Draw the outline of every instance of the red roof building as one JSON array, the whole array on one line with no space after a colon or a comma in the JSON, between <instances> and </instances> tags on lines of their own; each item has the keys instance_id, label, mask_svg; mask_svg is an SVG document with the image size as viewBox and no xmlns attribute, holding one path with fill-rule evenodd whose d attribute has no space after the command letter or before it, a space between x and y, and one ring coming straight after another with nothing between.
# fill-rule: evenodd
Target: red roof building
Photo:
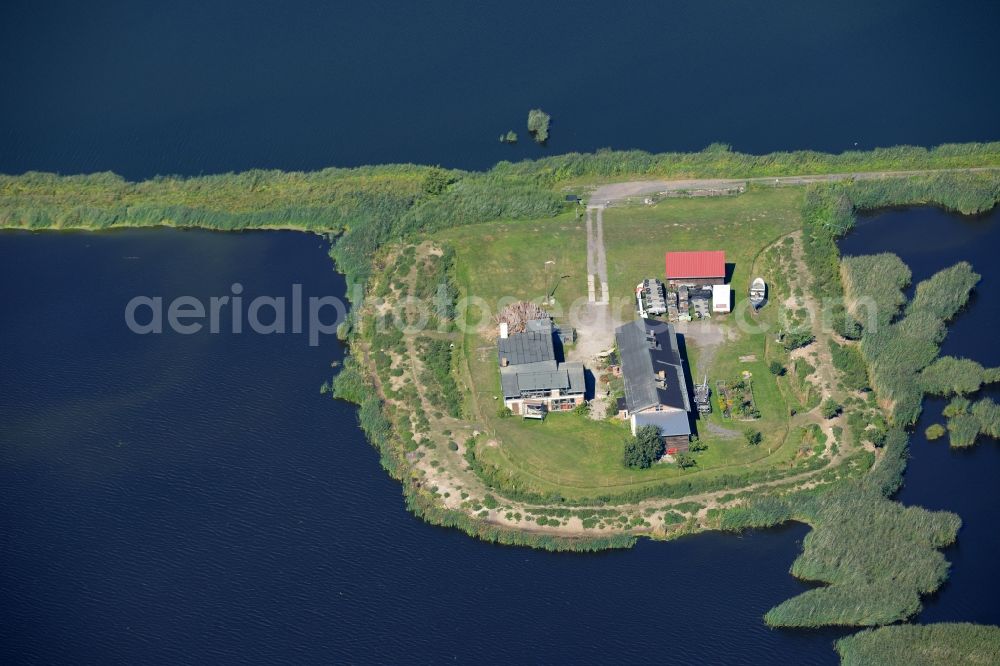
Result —
<instances>
[{"instance_id":1,"label":"red roof building","mask_svg":"<svg viewBox=\"0 0 1000 666\"><path fill-rule=\"evenodd\" d=\"M671 284L693 283L698 284L724 284L726 275L725 256L725 251L700 251L696 252L666 252L666 277Z\"/></svg>"}]
</instances>

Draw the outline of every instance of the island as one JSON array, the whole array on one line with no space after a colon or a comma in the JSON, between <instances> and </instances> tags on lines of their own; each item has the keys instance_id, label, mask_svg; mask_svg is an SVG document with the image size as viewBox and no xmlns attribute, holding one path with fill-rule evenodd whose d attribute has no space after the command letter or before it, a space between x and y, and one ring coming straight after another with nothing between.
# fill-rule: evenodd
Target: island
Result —
<instances>
[{"instance_id":1,"label":"island","mask_svg":"<svg viewBox=\"0 0 1000 666\"><path fill-rule=\"evenodd\" d=\"M997 370L961 365L964 384L954 381L961 360L938 356L949 323L964 307L979 278L964 261L921 282L908 300L909 270L893 255L840 259L836 241L851 229L857 211L929 202L969 215L991 209L1000 199L1000 143L878 149L834 155L806 152L751 156L716 144L699 153L652 155L638 151L567 155L498 166L485 174L403 164L297 173L270 171L129 183L111 174L0 176L0 226L27 229L103 229L125 226L194 226L227 230L293 228L327 235L337 268L350 280L351 316L338 330L352 352L330 382L333 397L358 403L358 418L387 472L400 481L407 507L425 520L495 542L558 550L594 550L632 546L637 538L669 539L705 530L737 531L798 520L812 526L791 574L823 584L771 608L764 621L775 627L880 626L912 618L947 577L949 564L940 550L955 541L961 522L957 515L893 502L905 468L909 435L926 393L955 397L947 432L959 446L998 433L996 405L963 399L969 388L1000 379ZM897 636L874 632L838 648L850 655ZM962 630L979 641L996 634Z\"/></svg>"}]
</instances>

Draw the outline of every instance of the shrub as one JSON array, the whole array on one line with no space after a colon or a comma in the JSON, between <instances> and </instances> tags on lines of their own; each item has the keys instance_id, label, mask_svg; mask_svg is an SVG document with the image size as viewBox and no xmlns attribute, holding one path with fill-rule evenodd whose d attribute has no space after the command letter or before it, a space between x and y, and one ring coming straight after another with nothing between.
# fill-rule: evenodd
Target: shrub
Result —
<instances>
[{"instance_id":1,"label":"shrub","mask_svg":"<svg viewBox=\"0 0 1000 666\"><path fill-rule=\"evenodd\" d=\"M758 446L763 440L763 436L760 431L753 429L746 429L744 432L744 437L748 446Z\"/></svg>"},{"instance_id":2,"label":"shrub","mask_svg":"<svg viewBox=\"0 0 1000 666\"><path fill-rule=\"evenodd\" d=\"M821 406L821 415L826 419L832 419L839 415L843 407L831 397L826 399Z\"/></svg>"},{"instance_id":3,"label":"shrub","mask_svg":"<svg viewBox=\"0 0 1000 666\"><path fill-rule=\"evenodd\" d=\"M967 413L971 404L971 402L966 398L960 396L952 399L949 403L943 410L943 416L950 418L958 415Z\"/></svg>"},{"instance_id":4,"label":"shrub","mask_svg":"<svg viewBox=\"0 0 1000 666\"><path fill-rule=\"evenodd\" d=\"M370 392L356 360L353 356L347 356L340 371L334 378L332 384L332 394L335 398L348 401L357 404L361 404Z\"/></svg>"},{"instance_id":5,"label":"shrub","mask_svg":"<svg viewBox=\"0 0 1000 666\"><path fill-rule=\"evenodd\" d=\"M547 141L549 134L550 115L539 109L531 109L528 114L527 127L537 143L544 143Z\"/></svg>"},{"instance_id":6,"label":"shrub","mask_svg":"<svg viewBox=\"0 0 1000 666\"><path fill-rule=\"evenodd\" d=\"M695 466L697 462L694 457L686 453L681 452L675 455L675 461L679 468L684 469Z\"/></svg>"},{"instance_id":7,"label":"shrub","mask_svg":"<svg viewBox=\"0 0 1000 666\"><path fill-rule=\"evenodd\" d=\"M807 331L801 331L797 332L788 332L783 334L782 339L782 344L786 351L791 351L798 348L804 347L810 344L814 341L814 337L812 333Z\"/></svg>"},{"instance_id":8,"label":"shrub","mask_svg":"<svg viewBox=\"0 0 1000 666\"><path fill-rule=\"evenodd\" d=\"M972 413L978 421L980 426L980 432L988 435L994 438L1000 438L1000 407L991 398L985 398L975 403L972 407Z\"/></svg>"},{"instance_id":9,"label":"shrub","mask_svg":"<svg viewBox=\"0 0 1000 666\"><path fill-rule=\"evenodd\" d=\"M925 435L928 440L934 440L938 439L943 436L946 432L945 427L940 424L931 424L925 431Z\"/></svg>"},{"instance_id":10,"label":"shrub","mask_svg":"<svg viewBox=\"0 0 1000 666\"><path fill-rule=\"evenodd\" d=\"M948 424L949 437L951 446L959 448L971 446L975 443L980 431L979 422L977 418L971 414L959 414L949 419Z\"/></svg>"},{"instance_id":11,"label":"shrub","mask_svg":"<svg viewBox=\"0 0 1000 666\"><path fill-rule=\"evenodd\" d=\"M675 511L666 511L663 516L663 523L666 525L677 525L686 522L686 518L681 514Z\"/></svg>"},{"instance_id":12,"label":"shrub","mask_svg":"<svg viewBox=\"0 0 1000 666\"><path fill-rule=\"evenodd\" d=\"M843 373L843 380L846 387L854 390L863 391L870 388L866 365L859 349L850 345L840 345L831 338L830 343L831 354L834 366Z\"/></svg>"},{"instance_id":13,"label":"shrub","mask_svg":"<svg viewBox=\"0 0 1000 666\"><path fill-rule=\"evenodd\" d=\"M461 407L461 399L452 369L452 346L449 341L421 336L414 343L427 370L422 374L425 382L425 392L431 403L446 410L453 417L459 416Z\"/></svg>"}]
</instances>

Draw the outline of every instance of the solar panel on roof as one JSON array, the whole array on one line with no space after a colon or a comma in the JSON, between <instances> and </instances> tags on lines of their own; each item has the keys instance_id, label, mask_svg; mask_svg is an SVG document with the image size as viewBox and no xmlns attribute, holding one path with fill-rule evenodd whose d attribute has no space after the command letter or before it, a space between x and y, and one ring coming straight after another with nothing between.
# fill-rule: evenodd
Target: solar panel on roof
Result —
<instances>
[{"instance_id":1,"label":"solar panel on roof","mask_svg":"<svg viewBox=\"0 0 1000 666\"><path fill-rule=\"evenodd\" d=\"M621 358L621 365L624 382L626 404L630 412L637 412L658 405L669 406L689 411L690 407L687 392L687 388L674 327L652 320L639 320L616 329L616 338Z\"/></svg>"}]
</instances>

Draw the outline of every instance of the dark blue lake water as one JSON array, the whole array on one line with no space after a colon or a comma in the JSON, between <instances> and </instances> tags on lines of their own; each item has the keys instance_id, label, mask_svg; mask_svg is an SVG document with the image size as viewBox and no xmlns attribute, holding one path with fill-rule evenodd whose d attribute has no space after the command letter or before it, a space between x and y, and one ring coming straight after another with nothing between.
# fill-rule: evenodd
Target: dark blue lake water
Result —
<instances>
[{"instance_id":1,"label":"dark blue lake water","mask_svg":"<svg viewBox=\"0 0 1000 666\"><path fill-rule=\"evenodd\" d=\"M134 335L125 326L123 309L132 296L224 296L240 281L245 297L290 295L291 284L303 284L304 296L342 293L344 281L332 271L321 238L289 232L230 234L154 230L98 234L0 234L0 275L6 314L0 358L0 596L0 660L10 662L374 662L507 661L592 663L665 654L678 663L835 663L831 642L841 631L771 631L760 620L766 609L807 587L786 574L808 528L797 524L738 536L711 533L666 544L642 542L632 551L584 555L546 553L483 544L457 532L428 526L404 511L398 485L384 473L355 424L353 408L320 395L318 389L344 351L332 337L311 348L302 335L201 334ZM947 551L954 568L951 580L928 604L920 619L1000 622L996 573L1000 453L992 441L958 454L915 433L903 501L957 511L965 521L958 545ZM844 243L845 253L897 249L919 279L961 258L971 259L984 275L979 297L957 321L944 350L1000 364L987 332L997 321L997 306L988 296L999 276L987 258L1000 239L1000 212L976 222L919 208L866 218ZM939 417L941 404L931 402L920 428Z\"/></svg>"},{"instance_id":2,"label":"dark blue lake water","mask_svg":"<svg viewBox=\"0 0 1000 666\"><path fill-rule=\"evenodd\" d=\"M738 537L712 534L596 555L549 554L485 544L413 519L356 427L353 408L321 396L317 390L345 351L332 339L310 348L302 335L131 335L122 319L125 303L134 295L226 295L237 280L249 295L285 295L298 282L308 296L343 292L318 237L289 233L216 234L160 230L92 235L0 234L0 293L4 302L0 353L0 660L4 663L234 663L675 661L681 663L835 663L830 643L842 631L770 632L759 620L765 610L807 587L786 575L807 529L799 524ZM0 173L113 171L134 179L161 173L199 174L259 167L298 169L409 161L482 169L496 162L603 147L690 151L720 140L750 152L805 148L826 150L998 139L995 34L1000 12L997 2L681 3L416 3L110 2L97 5L54 0L0 5ZM996 573L999 452L993 441L961 454L915 435L903 501L958 511L965 520L949 581L920 618L1000 622ZM864 222L844 243L845 251L898 251L920 277L967 257L985 274L980 297L956 323L944 350L998 365L996 275L988 251L1000 242L997 216L973 223L932 211L902 211ZM535 105L553 114L551 141L543 148L526 140L525 115ZM513 127L523 138L517 146L500 146L495 137ZM941 405L931 402L920 428L938 417Z\"/></svg>"},{"instance_id":3,"label":"dark blue lake water","mask_svg":"<svg viewBox=\"0 0 1000 666\"><path fill-rule=\"evenodd\" d=\"M124 305L134 296L227 295L233 282L244 285L244 296L289 294L292 283L302 284L305 297L344 290L318 237L290 232L233 234L160 230L99 234L0 234L0 277L6 314L0 358L0 553L0 661L45 663L304 662L598 662L621 658L644 660L664 649L680 662L717 661L758 663L778 654L800 663L830 663L833 632L785 633L768 630L759 619L769 607L806 588L786 574L807 529L799 525L742 536L707 535L666 545L643 542L633 551L587 555L553 554L491 545L424 523L405 512L399 486L386 475L357 427L353 407L320 395L318 389L344 351L333 338L314 348L301 335L133 335L124 324Z\"/></svg>"},{"instance_id":4,"label":"dark blue lake water","mask_svg":"<svg viewBox=\"0 0 1000 666\"><path fill-rule=\"evenodd\" d=\"M997 33L1000 4L993 0L779 1L756 3L709 0L551 3L516 0L501 3L380 1L358 2L227 0L112 0L100 3L43 0L0 4L0 91L0 174L32 169L75 173L112 170L134 179L164 173L201 174L258 167L292 169L408 161L482 169L496 162L604 147L694 151L719 140L749 153L808 148L831 151L906 143L921 145L1000 138ZM554 116L550 143L543 149L526 137L526 113L539 106ZM496 137L510 128L522 134L518 146L499 145Z\"/></svg>"}]
</instances>

